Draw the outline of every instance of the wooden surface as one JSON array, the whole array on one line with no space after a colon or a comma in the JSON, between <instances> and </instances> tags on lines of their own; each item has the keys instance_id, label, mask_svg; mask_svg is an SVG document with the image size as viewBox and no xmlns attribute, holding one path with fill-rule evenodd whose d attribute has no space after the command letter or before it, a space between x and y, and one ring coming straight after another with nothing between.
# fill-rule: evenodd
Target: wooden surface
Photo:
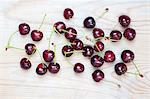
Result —
<instances>
[{"instance_id":1,"label":"wooden surface","mask_svg":"<svg viewBox=\"0 0 150 99\"><path fill-rule=\"evenodd\" d=\"M99 99L150 99L150 0L0 0L0 99ZM106 63L101 67L105 74L105 80L110 80L120 84L122 88L118 88L116 85L103 81L99 83L95 83L91 78L91 74L94 70L90 64L89 59L85 58L80 54L74 54L71 58L67 59L73 64L77 62L82 62L85 66L85 72L79 75L74 73L72 67L61 54L61 50L62 46L66 44L65 39L55 34L52 39L53 42L57 43L57 62L59 62L61 66L61 70L57 75L53 75L48 72L45 76L38 76L35 72L36 67L40 61L38 54L35 54L31 59L32 65L33 65L31 69L27 71L22 70L20 67L19 62L22 57L27 57L24 51L20 51L13 49L8 50L7 52L4 50L9 36L11 33L17 30L19 24L23 22L30 24L32 30L38 28L45 13L48 14L44 23L41 29L44 33L44 39L40 43L36 43L41 52L48 47L48 43L47 38L49 37L51 26L54 22L60 21L64 21L67 26L72 26L76 28L78 32L78 38L81 38L85 43L90 44L81 37L85 34L92 38L91 31L82 28L82 20L87 16L99 17L106 7L110 9L108 13L102 18L97 20L97 27L102 28L108 36L110 32L117 23L118 16L122 14L126 14L130 16L132 20L130 27L136 29L137 35L134 41L130 42L124 39L117 43L110 43L105 50L110 49L114 51L117 57L116 61L111 64ZM121 61L120 56L122 49L131 49L135 54L135 61L140 67L140 71L144 74L144 78L128 74L121 76L117 76L114 72L114 64ZM18 47L22 47L28 42L32 42L30 35L23 37L18 34L16 34L13 39L11 44ZM62 15L63 11L65 7L69 7L73 9L75 14L74 18L69 21L65 20ZM132 64L128 64L128 70L131 72L135 72L135 68ZM115 29L123 30L118 24Z\"/></svg>"}]
</instances>

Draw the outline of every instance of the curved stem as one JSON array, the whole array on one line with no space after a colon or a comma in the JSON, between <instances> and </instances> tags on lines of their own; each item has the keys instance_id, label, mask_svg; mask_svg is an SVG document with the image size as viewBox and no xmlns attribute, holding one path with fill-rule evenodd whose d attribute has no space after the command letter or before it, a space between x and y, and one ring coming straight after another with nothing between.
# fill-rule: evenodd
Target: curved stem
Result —
<instances>
[{"instance_id":1,"label":"curved stem","mask_svg":"<svg viewBox=\"0 0 150 99\"><path fill-rule=\"evenodd\" d=\"M132 61L132 62L134 65L140 77L144 77L143 76L140 72L137 65L133 62L135 61Z\"/></svg>"},{"instance_id":2,"label":"curved stem","mask_svg":"<svg viewBox=\"0 0 150 99\"><path fill-rule=\"evenodd\" d=\"M40 29L43 24L46 17L46 14L45 14L41 23L38 29L40 30Z\"/></svg>"},{"instance_id":3,"label":"curved stem","mask_svg":"<svg viewBox=\"0 0 150 99\"><path fill-rule=\"evenodd\" d=\"M10 46L7 46L6 50L9 48L11 48L24 51L26 49L23 49L12 46L8 45Z\"/></svg>"},{"instance_id":4,"label":"curved stem","mask_svg":"<svg viewBox=\"0 0 150 99\"><path fill-rule=\"evenodd\" d=\"M103 17L108 11L108 8L106 8L104 12L99 16L95 19L98 20L98 19Z\"/></svg>"},{"instance_id":5,"label":"curved stem","mask_svg":"<svg viewBox=\"0 0 150 99\"><path fill-rule=\"evenodd\" d=\"M57 60L56 55L56 45L54 43L54 51L55 55L54 60L54 64L56 64L56 58Z\"/></svg>"},{"instance_id":6,"label":"curved stem","mask_svg":"<svg viewBox=\"0 0 150 99\"><path fill-rule=\"evenodd\" d=\"M44 63L44 61L41 54L40 55L40 51L37 49L36 49L40 57L42 63Z\"/></svg>"}]
</instances>

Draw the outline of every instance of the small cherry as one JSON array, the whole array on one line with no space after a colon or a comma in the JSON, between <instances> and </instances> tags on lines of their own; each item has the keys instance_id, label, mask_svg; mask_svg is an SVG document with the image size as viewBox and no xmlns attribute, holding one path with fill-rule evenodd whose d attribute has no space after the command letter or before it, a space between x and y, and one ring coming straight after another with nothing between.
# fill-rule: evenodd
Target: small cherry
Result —
<instances>
[{"instance_id":1,"label":"small cherry","mask_svg":"<svg viewBox=\"0 0 150 99\"><path fill-rule=\"evenodd\" d=\"M113 51L109 50L105 52L104 58L105 62L114 62L115 60L115 55Z\"/></svg>"},{"instance_id":2,"label":"small cherry","mask_svg":"<svg viewBox=\"0 0 150 99\"><path fill-rule=\"evenodd\" d=\"M82 51L83 56L87 57L91 57L94 53L94 49L89 45L83 47L83 53Z\"/></svg>"},{"instance_id":3,"label":"small cherry","mask_svg":"<svg viewBox=\"0 0 150 99\"><path fill-rule=\"evenodd\" d=\"M29 60L26 58L22 58L20 62L20 64L21 68L26 70L30 69L32 64L31 64L30 60Z\"/></svg>"},{"instance_id":4,"label":"small cherry","mask_svg":"<svg viewBox=\"0 0 150 99\"><path fill-rule=\"evenodd\" d=\"M31 43L29 43L25 45L25 49L27 54L30 55L34 54L36 52L36 48L35 44Z\"/></svg>"},{"instance_id":5,"label":"small cherry","mask_svg":"<svg viewBox=\"0 0 150 99\"><path fill-rule=\"evenodd\" d=\"M134 56L135 57L133 52L130 50L124 50L121 55L121 60L122 58L123 62L128 63L134 60Z\"/></svg>"},{"instance_id":6,"label":"small cherry","mask_svg":"<svg viewBox=\"0 0 150 99\"><path fill-rule=\"evenodd\" d=\"M95 19L94 18L89 16L90 17L85 18L84 22L83 23L85 28L94 28L96 24Z\"/></svg>"},{"instance_id":7,"label":"small cherry","mask_svg":"<svg viewBox=\"0 0 150 99\"><path fill-rule=\"evenodd\" d=\"M100 41L96 41L95 45L94 46L94 50L97 52L103 51L104 47L104 44Z\"/></svg>"},{"instance_id":8,"label":"small cherry","mask_svg":"<svg viewBox=\"0 0 150 99\"><path fill-rule=\"evenodd\" d=\"M84 65L80 63L76 63L74 67L74 72L78 73L82 73L84 70Z\"/></svg>"},{"instance_id":9,"label":"small cherry","mask_svg":"<svg viewBox=\"0 0 150 99\"><path fill-rule=\"evenodd\" d=\"M73 28L71 27L70 27L66 28L67 33L66 31L65 36L68 40L74 40L75 39L77 35L77 31Z\"/></svg>"},{"instance_id":10,"label":"small cherry","mask_svg":"<svg viewBox=\"0 0 150 99\"><path fill-rule=\"evenodd\" d=\"M127 72L127 68L126 64L125 64L122 62L116 64L114 69L115 69L116 74L121 75L126 73Z\"/></svg>"},{"instance_id":11,"label":"small cherry","mask_svg":"<svg viewBox=\"0 0 150 99\"><path fill-rule=\"evenodd\" d=\"M122 15L118 17L120 18L118 19L120 24L121 24L122 27L128 27L130 23L131 20L129 16L126 15Z\"/></svg>"},{"instance_id":12,"label":"small cherry","mask_svg":"<svg viewBox=\"0 0 150 99\"><path fill-rule=\"evenodd\" d=\"M43 63L41 63L37 66L36 71L36 73L40 75L42 75L46 74L47 70L47 65Z\"/></svg>"},{"instance_id":13,"label":"small cherry","mask_svg":"<svg viewBox=\"0 0 150 99\"><path fill-rule=\"evenodd\" d=\"M30 26L29 25L25 23L21 23L19 26L19 31L21 35L25 35L29 34L30 30Z\"/></svg>"},{"instance_id":14,"label":"small cherry","mask_svg":"<svg viewBox=\"0 0 150 99\"><path fill-rule=\"evenodd\" d=\"M71 46L67 45L65 45L62 49L62 54L66 57L70 57L73 53L73 48Z\"/></svg>"},{"instance_id":15,"label":"small cherry","mask_svg":"<svg viewBox=\"0 0 150 99\"><path fill-rule=\"evenodd\" d=\"M98 55L94 55L93 57L92 55L91 62L92 66L97 67L101 67L104 63L104 59Z\"/></svg>"},{"instance_id":16,"label":"small cherry","mask_svg":"<svg viewBox=\"0 0 150 99\"><path fill-rule=\"evenodd\" d=\"M82 50L83 48L83 42L82 41L78 39L73 39L75 40L71 41L71 45L74 50Z\"/></svg>"},{"instance_id":17,"label":"small cherry","mask_svg":"<svg viewBox=\"0 0 150 99\"><path fill-rule=\"evenodd\" d=\"M104 79L104 73L100 70L99 69L95 70L92 74L92 77L95 82L99 82Z\"/></svg>"},{"instance_id":18,"label":"small cherry","mask_svg":"<svg viewBox=\"0 0 150 99\"><path fill-rule=\"evenodd\" d=\"M43 53L43 59L47 62L52 62L55 56L54 52L51 50L45 50Z\"/></svg>"},{"instance_id":19,"label":"small cherry","mask_svg":"<svg viewBox=\"0 0 150 99\"><path fill-rule=\"evenodd\" d=\"M33 30L31 33L31 37L33 41L40 41L43 37L43 33L41 31L37 30Z\"/></svg>"},{"instance_id":20,"label":"small cherry","mask_svg":"<svg viewBox=\"0 0 150 99\"><path fill-rule=\"evenodd\" d=\"M122 36L122 33L120 31L116 30L112 30L110 34L110 40L111 38L112 42L115 42L121 40Z\"/></svg>"},{"instance_id":21,"label":"small cherry","mask_svg":"<svg viewBox=\"0 0 150 99\"><path fill-rule=\"evenodd\" d=\"M66 26L64 22L59 22L61 21L57 22L56 22L53 27L54 27L56 33L60 33L61 34L65 32L63 30L67 29L66 28Z\"/></svg>"},{"instance_id":22,"label":"small cherry","mask_svg":"<svg viewBox=\"0 0 150 99\"><path fill-rule=\"evenodd\" d=\"M99 28L94 28L92 32L93 33L93 37L96 39L99 38L103 38L105 35L103 30Z\"/></svg>"},{"instance_id":23,"label":"small cherry","mask_svg":"<svg viewBox=\"0 0 150 99\"><path fill-rule=\"evenodd\" d=\"M71 19L74 15L74 13L72 9L68 8L65 9L63 14L65 19Z\"/></svg>"},{"instance_id":24,"label":"small cherry","mask_svg":"<svg viewBox=\"0 0 150 99\"><path fill-rule=\"evenodd\" d=\"M125 28L124 34L123 34L126 39L130 41L131 41L135 38L136 34L136 31L135 30L131 28L127 28L126 30Z\"/></svg>"},{"instance_id":25,"label":"small cherry","mask_svg":"<svg viewBox=\"0 0 150 99\"><path fill-rule=\"evenodd\" d=\"M60 65L57 63L51 62L48 66L48 68L49 72L54 73L52 74L58 73L60 69Z\"/></svg>"}]
</instances>

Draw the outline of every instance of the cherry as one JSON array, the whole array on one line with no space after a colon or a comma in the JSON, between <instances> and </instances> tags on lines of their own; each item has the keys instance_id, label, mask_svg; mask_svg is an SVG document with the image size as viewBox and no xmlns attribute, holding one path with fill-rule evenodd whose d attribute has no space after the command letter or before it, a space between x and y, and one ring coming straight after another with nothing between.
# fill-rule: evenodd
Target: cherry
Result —
<instances>
[{"instance_id":1,"label":"cherry","mask_svg":"<svg viewBox=\"0 0 150 99\"><path fill-rule=\"evenodd\" d=\"M82 73L84 70L84 65L80 63L76 63L74 67L74 71L77 73Z\"/></svg>"},{"instance_id":2,"label":"cherry","mask_svg":"<svg viewBox=\"0 0 150 99\"><path fill-rule=\"evenodd\" d=\"M52 62L53 58L54 60L55 55L53 51L51 50L45 50L43 53L43 57L46 62Z\"/></svg>"},{"instance_id":3,"label":"cherry","mask_svg":"<svg viewBox=\"0 0 150 99\"><path fill-rule=\"evenodd\" d=\"M26 70L30 68L31 68L31 62L26 58L22 58L20 62L20 64L21 68Z\"/></svg>"},{"instance_id":4,"label":"cherry","mask_svg":"<svg viewBox=\"0 0 150 99\"><path fill-rule=\"evenodd\" d=\"M114 31L111 31L110 35L110 39L112 39L112 42L117 42L115 41L121 40L122 36L122 33L121 32L117 30L112 30Z\"/></svg>"},{"instance_id":5,"label":"cherry","mask_svg":"<svg viewBox=\"0 0 150 99\"><path fill-rule=\"evenodd\" d=\"M41 63L37 66L36 71L36 73L40 75L42 75L46 74L47 70L47 65L43 63Z\"/></svg>"},{"instance_id":6,"label":"cherry","mask_svg":"<svg viewBox=\"0 0 150 99\"><path fill-rule=\"evenodd\" d=\"M100 70L99 69L95 70L92 74L92 77L95 82L100 82L103 78L104 80L104 73Z\"/></svg>"},{"instance_id":7,"label":"cherry","mask_svg":"<svg viewBox=\"0 0 150 99\"><path fill-rule=\"evenodd\" d=\"M98 28L94 28L92 32L93 33L93 37L96 39L97 38L101 38L105 36L104 31L103 30Z\"/></svg>"},{"instance_id":8,"label":"cherry","mask_svg":"<svg viewBox=\"0 0 150 99\"><path fill-rule=\"evenodd\" d=\"M119 20L119 24L120 23L122 27L128 27L129 25L131 20L129 16L125 15L121 15L118 20Z\"/></svg>"},{"instance_id":9,"label":"cherry","mask_svg":"<svg viewBox=\"0 0 150 99\"><path fill-rule=\"evenodd\" d=\"M105 52L104 58L105 62L114 62L115 60L115 53L114 55L113 51L109 50Z\"/></svg>"},{"instance_id":10,"label":"cherry","mask_svg":"<svg viewBox=\"0 0 150 99\"><path fill-rule=\"evenodd\" d=\"M41 31L37 30L33 30L31 33L31 37L33 41L40 41L43 37L43 33Z\"/></svg>"},{"instance_id":11,"label":"cherry","mask_svg":"<svg viewBox=\"0 0 150 99\"><path fill-rule=\"evenodd\" d=\"M73 48L71 46L67 45L65 45L62 49L62 54L67 57L70 57L73 53Z\"/></svg>"},{"instance_id":12,"label":"cherry","mask_svg":"<svg viewBox=\"0 0 150 99\"><path fill-rule=\"evenodd\" d=\"M94 50L97 52L103 51L104 47L104 45L101 41L97 41L94 46Z\"/></svg>"},{"instance_id":13,"label":"cherry","mask_svg":"<svg viewBox=\"0 0 150 99\"><path fill-rule=\"evenodd\" d=\"M83 23L85 28L94 28L96 24L95 19L92 17L89 17L85 18L85 19Z\"/></svg>"},{"instance_id":14,"label":"cherry","mask_svg":"<svg viewBox=\"0 0 150 99\"><path fill-rule=\"evenodd\" d=\"M123 61L123 62L128 63L134 60L134 53L130 50L124 50L121 55L121 57Z\"/></svg>"},{"instance_id":15,"label":"cherry","mask_svg":"<svg viewBox=\"0 0 150 99\"><path fill-rule=\"evenodd\" d=\"M74 28L70 27L66 28L66 31L69 31L65 33L65 37L69 40L74 40L76 38L77 32Z\"/></svg>"},{"instance_id":16,"label":"cherry","mask_svg":"<svg viewBox=\"0 0 150 99\"><path fill-rule=\"evenodd\" d=\"M29 34L30 30L30 26L29 25L25 23L21 23L19 26L19 31L21 35L25 35Z\"/></svg>"},{"instance_id":17,"label":"cherry","mask_svg":"<svg viewBox=\"0 0 150 99\"><path fill-rule=\"evenodd\" d=\"M95 56L92 56L91 60L91 64L95 67L101 67L103 65L104 61L104 59L98 55L93 55Z\"/></svg>"},{"instance_id":18,"label":"cherry","mask_svg":"<svg viewBox=\"0 0 150 99\"><path fill-rule=\"evenodd\" d=\"M60 69L60 65L57 63L52 62L52 63L49 64L48 67L49 72L54 73L52 74L58 73Z\"/></svg>"},{"instance_id":19,"label":"cherry","mask_svg":"<svg viewBox=\"0 0 150 99\"><path fill-rule=\"evenodd\" d=\"M75 40L71 41L71 45L74 50L82 50L83 48L83 42L82 41L78 39L73 39Z\"/></svg>"},{"instance_id":20,"label":"cherry","mask_svg":"<svg viewBox=\"0 0 150 99\"><path fill-rule=\"evenodd\" d=\"M127 28L126 30L125 28L124 34L123 34L126 39L130 41L131 41L135 38L136 34L136 31L135 30L131 28Z\"/></svg>"},{"instance_id":21,"label":"cherry","mask_svg":"<svg viewBox=\"0 0 150 99\"><path fill-rule=\"evenodd\" d=\"M83 51L82 54L86 57L91 57L94 53L94 49L90 46L88 45L83 47Z\"/></svg>"},{"instance_id":22,"label":"cherry","mask_svg":"<svg viewBox=\"0 0 150 99\"><path fill-rule=\"evenodd\" d=\"M126 71L127 73L127 68L126 64L125 64L122 62L118 63L115 65L115 70L116 74L120 75L125 74Z\"/></svg>"},{"instance_id":23,"label":"cherry","mask_svg":"<svg viewBox=\"0 0 150 99\"><path fill-rule=\"evenodd\" d=\"M30 55L35 53L36 52L36 48L35 44L31 43L29 43L25 45L25 49L27 54Z\"/></svg>"},{"instance_id":24,"label":"cherry","mask_svg":"<svg viewBox=\"0 0 150 99\"><path fill-rule=\"evenodd\" d=\"M65 9L63 14L65 19L69 19L73 17L74 15L74 13L72 9L68 8Z\"/></svg>"},{"instance_id":25,"label":"cherry","mask_svg":"<svg viewBox=\"0 0 150 99\"><path fill-rule=\"evenodd\" d=\"M58 22L54 24L55 33L56 32L61 34L65 32L63 30L67 29L66 28L66 25L62 22Z\"/></svg>"}]
</instances>

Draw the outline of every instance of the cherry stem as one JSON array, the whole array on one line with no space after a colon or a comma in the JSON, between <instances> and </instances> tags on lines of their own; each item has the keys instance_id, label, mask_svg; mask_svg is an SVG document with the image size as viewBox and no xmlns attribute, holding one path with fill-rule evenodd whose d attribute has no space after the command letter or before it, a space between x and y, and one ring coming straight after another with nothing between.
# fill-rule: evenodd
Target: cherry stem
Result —
<instances>
[{"instance_id":1,"label":"cherry stem","mask_svg":"<svg viewBox=\"0 0 150 99\"><path fill-rule=\"evenodd\" d=\"M68 31L63 29L61 30L65 33L70 32ZM71 34L76 35L78 34L72 33L68 33Z\"/></svg>"},{"instance_id":2,"label":"cherry stem","mask_svg":"<svg viewBox=\"0 0 150 99\"><path fill-rule=\"evenodd\" d=\"M48 50L50 50L50 44L53 33L54 35L54 30L52 30L52 31L49 38L48 46Z\"/></svg>"},{"instance_id":3,"label":"cherry stem","mask_svg":"<svg viewBox=\"0 0 150 99\"><path fill-rule=\"evenodd\" d=\"M43 24L46 17L46 14L45 14L41 23L38 29L40 30Z\"/></svg>"},{"instance_id":4,"label":"cherry stem","mask_svg":"<svg viewBox=\"0 0 150 99\"><path fill-rule=\"evenodd\" d=\"M115 82L104 79L103 81L111 83L117 85L120 89L121 87L121 85Z\"/></svg>"},{"instance_id":5,"label":"cherry stem","mask_svg":"<svg viewBox=\"0 0 150 99\"><path fill-rule=\"evenodd\" d=\"M64 52L65 56L67 55L65 54L76 53L82 52L80 53L85 52L81 50L79 51L74 51L68 52Z\"/></svg>"},{"instance_id":6,"label":"cherry stem","mask_svg":"<svg viewBox=\"0 0 150 99\"><path fill-rule=\"evenodd\" d=\"M54 55L55 53L54 61L55 65L56 63L56 58L57 60L56 55L56 45L54 43Z\"/></svg>"},{"instance_id":7,"label":"cherry stem","mask_svg":"<svg viewBox=\"0 0 150 99\"><path fill-rule=\"evenodd\" d=\"M135 61L132 61L132 62L136 69L140 77L144 77L143 76L140 72L137 65L133 62Z\"/></svg>"},{"instance_id":8,"label":"cherry stem","mask_svg":"<svg viewBox=\"0 0 150 99\"><path fill-rule=\"evenodd\" d=\"M23 49L12 46L11 47L10 45L6 47L6 51L8 48L11 48L19 50L25 50Z\"/></svg>"},{"instance_id":9,"label":"cherry stem","mask_svg":"<svg viewBox=\"0 0 150 99\"><path fill-rule=\"evenodd\" d=\"M39 50L36 48L37 51L40 57L42 63L44 63L44 61L41 55Z\"/></svg>"},{"instance_id":10,"label":"cherry stem","mask_svg":"<svg viewBox=\"0 0 150 99\"><path fill-rule=\"evenodd\" d=\"M103 17L108 11L108 8L106 8L104 12L99 16L96 18L96 20Z\"/></svg>"},{"instance_id":11,"label":"cherry stem","mask_svg":"<svg viewBox=\"0 0 150 99\"><path fill-rule=\"evenodd\" d=\"M138 73L126 72L127 73L135 75L138 75L139 77L139 73Z\"/></svg>"}]
</instances>

